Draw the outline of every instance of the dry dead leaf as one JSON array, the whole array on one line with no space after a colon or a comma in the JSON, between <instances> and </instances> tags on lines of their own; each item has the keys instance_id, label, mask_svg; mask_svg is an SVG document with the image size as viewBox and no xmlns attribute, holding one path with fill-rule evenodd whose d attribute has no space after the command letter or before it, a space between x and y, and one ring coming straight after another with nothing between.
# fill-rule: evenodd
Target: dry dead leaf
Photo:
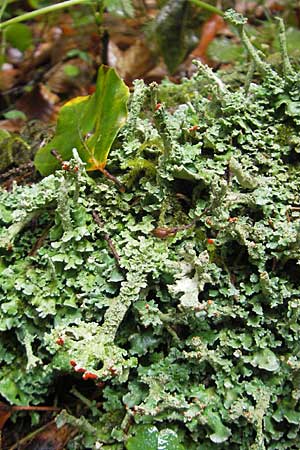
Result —
<instances>
[{"instance_id":1,"label":"dry dead leaf","mask_svg":"<svg viewBox=\"0 0 300 450\"><path fill-rule=\"evenodd\" d=\"M74 433L74 429L73 429L67 425L62 426L61 428L57 428L56 423L50 423L48 427L43 431L36 436L33 440L22 448L22 450L63 450L71 437Z\"/></svg>"},{"instance_id":2,"label":"dry dead leaf","mask_svg":"<svg viewBox=\"0 0 300 450\"><path fill-rule=\"evenodd\" d=\"M198 58L204 60L206 59L206 52L209 45L219 32L226 27L225 23L222 17L214 13L203 25L201 31L201 35L199 43L193 51L190 56L192 58Z\"/></svg>"},{"instance_id":3,"label":"dry dead leaf","mask_svg":"<svg viewBox=\"0 0 300 450\"><path fill-rule=\"evenodd\" d=\"M77 430L67 425L58 428L53 420L40 429L35 431L24 437L17 442L8 449L11 450L64 450L65 447L69 440L77 434Z\"/></svg>"},{"instance_id":4,"label":"dry dead leaf","mask_svg":"<svg viewBox=\"0 0 300 450\"><path fill-rule=\"evenodd\" d=\"M81 95L86 95L88 86L91 84L95 71L92 64L80 58L72 58L65 62L61 62L52 67L44 76L44 80L51 91L58 94L68 93L70 96ZM73 76L67 73L70 66L77 70L77 74Z\"/></svg>"},{"instance_id":5,"label":"dry dead leaf","mask_svg":"<svg viewBox=\"0 0 300 450\"><path fill-rule=\"evenodd\" d=\"M260 16L264 14L266 9L268 9L272 12L284 11L284 5L280 4L280 3L273 0L266 0L263 5L258 5L256 1L251 1L247 2L243 0L238 0L235 5L235 7L236 11L244 15L249 15L249 13L255 13L256 16Z\"/></svg>"},{"instance_id":6,"label":"dry dead leaf","mask_svg":"<svg viewBox=\"0 0 300 450\"><path fill-rule=\"evenodd\" d=\"M6 422L10 417L12 412L10 406L2 402L0 402L0 431L2 430Z\"/></svg>"},{"instance_id":7,"label":"dry dead leaf","mask_svg":"<svg viewBox=\"0 0 300 450\"><path fill-rule=\"evenodd\" d=\"M53 121L56 119L56 115L58 111L58 107L59 97L51 92L46 86L40 83L30 92L26 93L16 102L16 106L18 110L24 112L29 120L38 119L44 121Z\"/></svg>"},{"instance_id":8,"label":"dry dead leaf","mask_svg":"<svg viewBox=\"0 0 300 450\"><path fill-rule=\"evenodd\" d=\"M164 62L160 61L155 67L145 74L143 78L144 78L145 83L150 84L148 83L155 82L160 83L164 78L168 77L168 71L166 66Z\"/></svg>"},{"instance_id":9,"label":"dry dead leaf","mask_svg":"<svg viewBox=\"0 0 300 450\"><path fill-rule=\"evenodd\" d=\"M108 59L109 65L115 68L127 84L131 84L134 79L142 77L154 67L156 62L154 57L147 46L140 40L136 40L134 44L130 46L127 50L121 51L119 47L111 41L108 47Z\"/></svg>"},{"instance_id":10,"label":"dry dead leaf","mask_svg":"<svg viewBox=\"0 0 300 450\"><path fill-rule=\"evenodd\" d=\"M20 73L18 69L14 68L15 67L11 64L6 63L2 65L0 72L0 91L4 92L9 90L17 83L18 79Z\"/></svg>"},{"instance_id":11,"label":"dry dead leaf","mask_svg":"<svg viewBox=\"0 0 300 450\"><path fill-rule=\"evenodd\" d=\"M5 130L11 133L19 133L25 123L25 121L21 119L6 119L4 120L0 120L0 129Z\"/></svg>"}]
</instances>

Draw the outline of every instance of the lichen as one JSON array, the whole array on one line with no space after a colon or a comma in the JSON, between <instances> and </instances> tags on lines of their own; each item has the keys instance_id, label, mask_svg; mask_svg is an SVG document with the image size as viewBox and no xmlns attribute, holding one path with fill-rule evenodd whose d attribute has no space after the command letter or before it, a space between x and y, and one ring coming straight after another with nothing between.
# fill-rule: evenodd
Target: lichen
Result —
<instances>
[{"instance_id":1,"label":"lichen","mask_svg":"<svg viewBox=\"0 0 300 450\"><path fill-rule=\"evenodd\" d=\"M82 433L69 444L69 448L95 448L96 443L108 448L129 449L152 429L155 440L165 433L176 437L178 448L235 449L292 449L299 446L299 350L300 318L299 287L300 195L298 138L300 114L299 74L289 65L281 36L284 68L282 75L265 62L245 36L242 22L238 21L240 33L261 77L260 85L246 80L246 85L234 90L216 74L202 66L191 80L185 80L180 88L169 83L148 87L139 81L131 103L129 118L111 152L108 168L127 188L121 193L116 185L104 177L89 178L75 152L68 171L60 170L33 186L14 187L12 192L1 191L0 383L0 394L13 404L36 404L44 401L55 389L57 379L67 375L76 380L78 392L88 378L94 387L93 398L101 398L97 414L94 403L80 419L69 412L59 415L58 422L74 424ZM164 105L153 108L154 101ZM165 234L153 233L158 228Z\"/></svg>"}]
</instances>

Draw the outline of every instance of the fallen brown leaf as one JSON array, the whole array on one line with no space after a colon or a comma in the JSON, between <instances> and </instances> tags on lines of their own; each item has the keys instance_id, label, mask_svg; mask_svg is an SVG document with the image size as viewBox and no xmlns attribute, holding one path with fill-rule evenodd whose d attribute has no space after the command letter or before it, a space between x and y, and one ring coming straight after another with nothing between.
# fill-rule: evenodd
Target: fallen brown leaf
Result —
<instances>
[{"instance_id":1,"label":"fallen brown leaf","mask_svg":"<svg viewBox=\"0 0 300 450\"><path fill-rule=\"evenodd\" d=\"M226 27L225 23L222 17L214 13L204 24L202 27L200 40L198 45L193 51L190 56L193 58L199 58L205 60L206 56L206 52L209 45L216 36L218 32L222 30Z\"/></svg>"},{"instance_id":2,"label":"fallen brown leaf","mask_svg":"<svg viewBox=\"0 0 300 450\"><path fill-rule=\"evenodd\" d=\"M59 97L50 91L46 86L41 83L34 87L32 91L24 94L22 96L16 103L17 109L25 113L29 120L36 119L47 122L48 121L55 121L58 108Z\"/></svg>"},{"instance_id":3,"label":"fallen brown leaf","mask_svg":"<svg viewBox=\"0 0 300 450\"><path fill-rule=\"evenodd\" d=\"M11 408L10 406L2 402L0 402L0 431L2 430L6 422L10 417L12 413Z\"/></svg>"},{"instance_id":4,"label":"fallen brown leaf","mask_svg":"<svg viewBox=\"0 0 300 450\"><path fill-rule=\"evenodd\" d=\"M73 436L77 434L77 430L72 427L68 425L63 425L62 427L58 428L53 420L37 430L33 431L28 435L19 440L14 445L9 448L9 450L63 450L68 442Z\"/></svg>"},{"instance_id":5,"label":"fallen brown leaf","mask_svg":"<svg viewBox=\"0 0 300 450\"><path fill-rule=\"evenodd\" d=\"M91 84L95 71L92 64L80 58L72 58L65 62L61 62L52 67L44 76L44 80L51 91L58 94L68 93L70 96L81 95L86 95L88 86ZM78 74L74 76L70 76L66 71L68 66L72 66L78 70Z\"/></svg>"},{"instance_id":6,"label":"fallen brown leaf","mask_svg":"<svg viewBox=\"0 0 300 450\"><path fill-rule=\"evenodd\" d=\"M74 432L74 429L67 425L62 426L61 428L57 428L55 423L51 422L47 428L41 432L32 440L22 447L21 446L22 450L63 450Z\"/></svg>"},{"instance_id":7,"label":"fallen brown leaf","mask_svg":"<svg viewBox=\"0 0 300 450\"><path fill-rule=\"evenodd\" d=\"M15 68L12 64L7 64L7 63L2 65L2 67L0 71L0 91L4 92L9 90L10 89L17 83L19 74L20 74L19 70Z\"/></svg>"},{"instance_id":8,"label":"fallen brown leaf","mask_svg":"<svg viewBox=\"0 0 300 450\"><path fill-rule=\"evenodd\" d=\"M7 119L5 120L0 120L0 129L5 130L12 133L19 133L25 123L25 121L21 119Z\"/></svg>"},{"instance_id":9,"label":"fallen brown leaf","mask_svg":"<svg viewBox=\"0 0 300 450\"><path fill-rule=\"evenodd\" d=\"M127 50L123 51L115 44L111 41L108 47L108 59L109 65L116 68L119 74L127 84L131 84L134 79L142 77L155 66L155 59L149 49L142 40L136 40Z\"/></svg>"}]
</instances>

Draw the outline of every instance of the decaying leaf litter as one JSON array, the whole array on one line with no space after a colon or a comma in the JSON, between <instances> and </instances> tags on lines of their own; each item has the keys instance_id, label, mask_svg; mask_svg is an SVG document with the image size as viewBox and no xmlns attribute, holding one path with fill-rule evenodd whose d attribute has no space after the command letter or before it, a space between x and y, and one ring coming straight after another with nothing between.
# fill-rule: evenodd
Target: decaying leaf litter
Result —
<instances>
[{"instance_id":1,"label":"decaying leaf litter","mask_svg":"<svg viewBox=\"0 0 300 450\"><path fill-rule=\"evenodd\" d=\"M34 127L27 121L38 120L55 122L58 110L65 101L77 95L89 95L94 88L95 73L101 62L115 68L128 85L135 79L142 77L148 82L161 80L168 75L167 68L174 72L173 79L178 80L186 74L192 72L191 60L196 56L215 66L243 58L242 48L236 41L234 34L226 25L221 17L196 7L192 2L187 9L187 1L171 2L171 8L166 5L159 12L157 2L148 0L138 0L134 3L135 9L129 7L130 1L126 0L111 1L107 0L108 11L100 19L90 4L51 15L42 16L29 25L25 23L16 23L9 26L5 33L0 62L3 63L3 53L6 49L5 59L0 71L1 110L3 113L0 128L18 133L25 123L27 130ZM278 40L272 22L262 21L265 11L260 4L228 1L228 5L232 6L252 17L251 38L260 49L269 52L278 48ZM299 32L295 27L288 30L287 37L290 51L295 52L298 46ZM269 1L264 3L269 15L281 10L288 12L287 2L283 4ZM33 130L31 138L25 140L30 144L37 132ZM177 16L186 18L182 21L176 20ZM10 5L18 4L16 0L8 3ZM174 62L170 61L170 55L174 56ZM4 12L3 20L9 18ZM285 17L291 21L290 16L285 13ZM257 33L257 24L262 30ZM39 3L43 7L47 2ZM212 40L216 45L209 45ZM175 64L183 64L176 68ZM187 57L193 48L193 53Z\"/></svg>"},{"instance_id":2,"label":"decaying leaf litter","mask_svg":"<svg viewBox=\"0 0 300 450\"><path fill-rule=\"evenodd\" d=\"M288 62L281 23L282 65L276 70L253 48L245 33L242 18L229 11L226 16L239 30L259 74L251 82L251 74L240 74L240 88L232 88L224 73L217 74L199 63L196 75L178 86L168 82L148 87L137 80L129 105L129 118L112 146L106 168L127 188L124 193L108 178L90 178L77 151L65 167L32 186L15 187L11 193L1 192L2 248L2 361L0 391L5 400L17 405L44 403L60 379L70 384L69 395L83 404L80 412L70 406L56 417L57 427L69 426L74 432L67 448L137 449L142 446L150 449L215 448L258 449L297 448L299 431L298 384L299 210L298 153L299 111L299 75Z\"/></svg>"}]
</instances>

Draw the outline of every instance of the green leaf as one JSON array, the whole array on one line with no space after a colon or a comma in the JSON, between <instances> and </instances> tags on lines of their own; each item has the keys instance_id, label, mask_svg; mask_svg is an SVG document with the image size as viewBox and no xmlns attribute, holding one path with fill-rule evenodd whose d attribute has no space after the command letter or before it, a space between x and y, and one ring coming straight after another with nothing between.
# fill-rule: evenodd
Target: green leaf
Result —
<instances>
[{"instance_id":1,"label":"green leaf","mask_svg":"<svg viewBox=\"0 0 300 450\"><path fill-rule=\"evenodd\" d=\"M71 50L67 52L66 56L70 58L77 57L78 57L87 62L90 62L91 60L91 59L90 55L86 52L79 49L71 49Z\"/></svg>"},{"instance_id":2,"label":"green leaf","mask_svg":"<svg viewBox=\"0 0 300 450\"><path fill-rule=\"evenodd\" d=\"M7 130L1 129L0 130L0 143L6 139L10 138L11 136L11 135Z\"/></svg>"},{"instance_id":3,"label":"green leaf","mask_svg":"<svg viewBox=\"0 0 300 450\"><path fill-rule=\"evenodd\" d=\"M156 37L158 46L170 73L173 73L177 67L183 60L191 48L195 44L193 40L191 31L188 25L189 12L189 3L185 0L169 0L165 6L161 10L156 19L156 27L155 25Z\"/></svg>"},{"instance_id":4,"label":"green leaf","mask_svg":"<svg viewBox=\"0 0 300 450\"><path fill-rule=\"evenodd\" d=\"M220 38L218 39L214 39L210 44L208 48L208 56L215 61L219 62L224 63L235 61L241 61L244 55L244 51L242 46L234 43L230 39L224 38Z\"/></svg>"},{"instance_id":5,"label":"green leaf","mask_svg":"<svg viewBox=\"0 0 300 450\"><path fill-rule=\"evenodd\" d=\"M125 123L127 116L127 103L129 96L129 89L113 69L105 66L101 66L98 73L96 88L96 92L91 96L77 97L66 103L62 108L59 114L58 122L55 136L49 143L38 151L35 158L35 163L36 167L42 175L47 175L53 172L59 165L58 161L51 154L51 149L56 149L64 160L69 160L72 156L72 149L76 148L80 157L87 165L87 171L99 170L103 170L106 164L107 157L111 147L120 129Z\"/></svg>"},{"instance_id":6,"label":"green leaf","mask_svg":"<svg viewBox=\"0 0 300 450\"><path fill-rule=\"evenodd\" d=\"M75 77L79 75L80 71L78 67L74 65L70 64L68 64L64 66L64 70L63 68L65 74L70 77Z\"/></svg>"},{"instance_id":7,"label":"green leaf","mask_svg":"<svg viewBox=\"0 0 300 450\"><path fill-rule=\"evenodd\" d=\"M30 27L24 24L14 24L7 26L7 27L5 31L6 40L14 47L18 49L23 52L24 51L29 47L32 45L32 33Z\"/></svg>"},{"instance_id":8,"label":"green leaf","mask_svg":"<svg viewBox=\"0 0 300 450\"><path fill-rule=\"evenodd\" d=\"M114 15L122 17L134 17L134 8L131 0L106 0L104 3L108 11L109 12Z\"/></svg>"},{"instance_id":9,"label":"green leaf","mask_svg":"<svg viewBox=\"0 0 300 450\"><path fill-rule=\"evenodd\" d=\"M26 120L26 116L22 111L16 110L12 110L5 113L2 115L7 119L19 119Z\"/></svg>"},{"instance_id":10,"label":"green leaf","mask_svg":"<svg viewBox=\"0 0 300 450\"><path fill-rule=\"evenodd\" d=\"M48 0L28 0L29 5L33 8L36 9L44 7L49 6L53 3L52 2Z\"/></svg>"}]
</instances>

